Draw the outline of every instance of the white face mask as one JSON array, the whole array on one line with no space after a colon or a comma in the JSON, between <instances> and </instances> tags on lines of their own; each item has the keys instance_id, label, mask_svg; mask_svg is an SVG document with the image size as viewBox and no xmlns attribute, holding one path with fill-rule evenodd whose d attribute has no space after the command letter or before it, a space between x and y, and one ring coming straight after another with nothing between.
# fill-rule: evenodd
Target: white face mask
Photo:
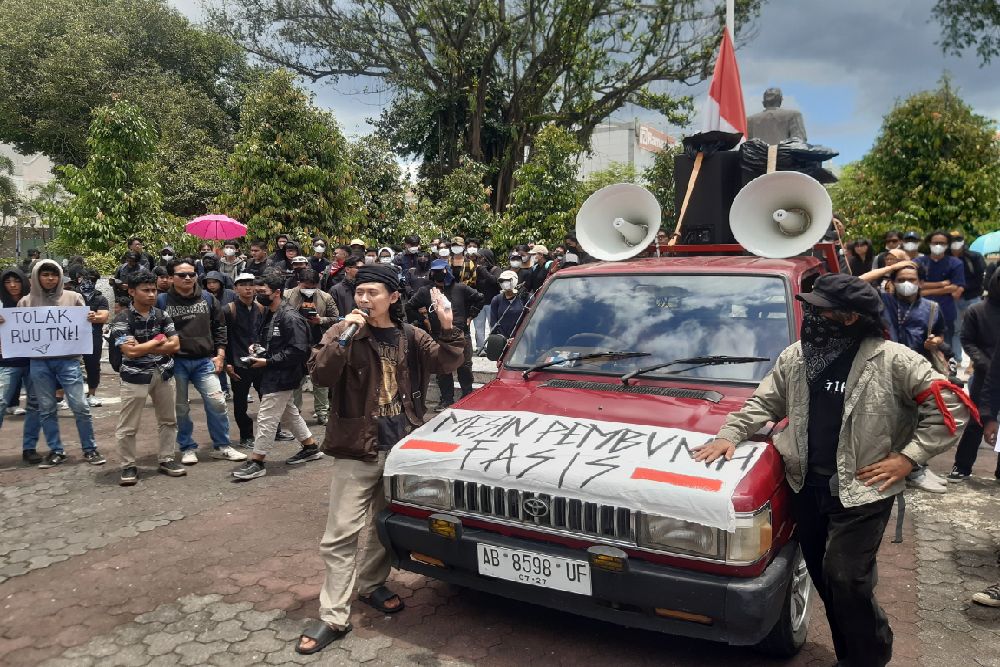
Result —
<instances>
[{"instance_id":1,"label":"white face mask","mask_svg":"<svg viewBox=\"0 0 1000 667\"><path fill-rule=\"evenodd\" d=\"M502 290L507 291L514 291L514 285L512 281L506 280L500 282L500 286Z\"/></svg>"},{"instance_id":2,"label":"white face mask","mask_svg":"<svg viewBox=\"0 0 1000 667\"><path fill-rule=\"evenodd\" d=\"M174 257L173 255L162 255L161 258L163 261L167 262L171 261Z\"/></svg>"},{"instance_id":3,"label":"white face mask","mask_svg":"<svg viewBox=\"0 0 1000 667\"><path fill-rule=\"evenodd\" d=\"M326 249L325 245L318 244L313 246L314 252L321 254L324 253Z\"/></svg>"},{"instance_id":4,"label":"white face mask","mask_svg":"<svg viewBox=\"0 0 1000 667\"><path fill-rule=\"evenodd\" d=\"M903 245L903 249L908 252L914 252L919 248L919 244L916 242L904 242Z\"/></svg>"},{"instance_id":5,"label":"white face mask","mask_svg":"<svg viewBox=\"0 0 1000 667\"><path fill-rule=\"evenodd\" d=\"M474 256L478 254L478 248L476 247L469 247L466 251L466 255Z\"/></svg>"},{"instance_id":6,"label":"white face mask","mask_svg":"<svg viewBox=\"0 0 1000 667\"><path fill-rule=\"evenodd\" d=\"M454 255L459 255L463 254L464 250L465 250L463 246L453 245L451 247L451 253Z\"/></svg>"},{"instance_id":7,"label":"white face mask","mask_svg":"<svg viewBox=\"0 0 1000 667\"><path fill-rule=\"evenodd\" d=\"M388 256L384 256L379 258L379 262L383 264L387 264L391 263L392 259L393 258Z\"/></svg>"},{"instance_id":8,"label":"white face mask","mask_svg":"<svg viewBox=\"0 0 1000 667\"><path fill-rule=\"evenodd\" d=\"M419 251L419 245L417 246L408 246L405 251L409 254L417 254Z\"/></svg>"},{"instance_id":9,"label":"white face mask","mask_svg":"<svg viewBox=\"0 0 1000 667\"><path fill-rule=\"evenodd\" d=\"M374 264L376 260L376 258L372 256L365 256L365 264Z\"/></svg>"},{"instance_id":10,"label":"white face mask","mask_svg":"<svg viewBox=\"0 0 1000 667\"><path fill-rule=\"evenodd\" d=\"M939 256L944 254L947 248L946 244L930 244L930 250L931 254Z\"/></svg>"},{"instance_id":11,"label":"white face mask","mask_svg":"<svg viewBox=\"0 0 1000 667\"><path fill-rule=\"evenodd\" d=\"M447 248L442 248L438 250L438 255L441 257L448 257L450 253L449 249Z\"/></svg>"},{"instance_id":12,"label":"white face mask","mask_svg":"<svg viewBox=\"0 0 1000 667\"><path fill-rule=\"evenodd\" d=\"M315 288L311 288L309 289L303 289L301 290L301 294L307 298L310 298L315 294L316 290Z\"/></svg>"},{"instance_id":13,"label":"white face mask","mask_svg":"<svg viewBox=\"0 0 1000 667\"><path fill-rule=\"evenodd\" d=\"M909 281L900 283L895 283L895 291L901 296L906 297L910 297L914 295L920 290L916 283Z\"/></svg>"},{"instance_id":14,"label":"white face mask","mask_svg":"<svg viewBox=\"0 0 1000 667\"><path fill-rule=\"evenodd\" d=\"M223 252L225 256L230 257L235 256L236 252L237 251L233 248L226 247Z\"/></svg>"},{"instance_id":15,"label":"white face mask","mask_svg":"<svg viewBox=\"0 0 1000 667\"><path fill-rule=\"evenodd\" d=\"M521 268L522 264L522 260L515 260L511 259L509 263L512 268Z\"/></svg>"},{"instance_id":16,"label":"white face mask","mask_svg":"<svg viewBox=\"0 0 1000 667\"><path fill-rule=\"evenodd\" d=\"M950 244L950 248L955 251L964 249L964 241L955 241Z\"/></svg>"}]
</instances>

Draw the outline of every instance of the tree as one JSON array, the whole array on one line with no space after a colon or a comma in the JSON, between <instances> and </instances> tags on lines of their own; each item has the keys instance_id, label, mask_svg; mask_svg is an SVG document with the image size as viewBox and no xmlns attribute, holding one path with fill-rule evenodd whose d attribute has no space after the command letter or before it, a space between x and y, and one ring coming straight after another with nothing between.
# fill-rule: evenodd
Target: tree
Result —
<instances>
[{"instance_id":1,"label":"tree","mask_svg":"<svg viewBox=\"0 0 1000 667\"><path fill-rule=\"evenodd\" d=\"M937 90L919 93L898 104L885 118L879 135L869 153L845 170L839 183L830 188L836 207L848 218L852 232L876 238L890 228L930 231L936 228L961 229L971 236L994 230L1000 211L1000 148L994 122L974 113L955 93L946 77Z\"/></svg>"},{"instance_id":2,"label":"tree","mask_svg":"<svg viewBox=\"0 0 1000 667\"><path fill-rule=\"evenodd\" d=\"M994 1L972 0L937 0L933 8L933 15L942 25L942 33L941 46L945 52L960 56L968 49L974 48L982 64L989 64L994 56L1000 55L1000 4Z\"/></svg>"},{"instance_id":3,"label":"tree","mask_svg":"<svg viewBox=\"0 0 1000 667\"><path fill-rule=\"evenodd\" d=\"M674 163L676 156L683 152L683 146L679 143L673 146L667 147L656 154L653 165L644 172L643 177L648 184L651 191L656 197L661 207L661 227L672 229L676 222L675 199L675 188Z\"/></svg>"},{"instance_id":4,"label":"tree","mask_svg":"<svg viewBox=\"0 0 1000 667\"><path fill-rule=\"evenodd\" d=\"M356 192L352 186L348 146L332 114L318 109L307 94L296 86L294 75L285 70L278 70L262 78L245 97L234 149L228 160L223 177L223 191L218 200L219 209L248 225L251 237L268 237L281 233L299 236L316 232L337 240L347 239L361 230L361 218Z\"/></svg>"},{"instance_id":5,"label":"tree","mask_svg":"<svg viewBox=\"0 0 1000 667\"><path fill-rule=\"evenodd\" d=\"M349 156L353 187L362 208L362 220L356 236L377 243L401 242L403 236L398 233L400 223L406 212L406 205L403 174L395 157L385 140L373 135L361 138L349 145Z\"/></svg>"},{"instance_id":6,"label":"tree","mask_svg":"<svg viewBox=\"0 0 1000 667\"><path fill-rule=\"evenodd\" d=\"M114 105L95 109L87 142L89 157L83 168L67 165L57 168L57 181L73 197L43 209L51 225L55 226L57 240L62 248L72 249L73 253L106 251L110 247L121 247L125 239L134 235L142 236L147 242L162 239L168 222L162 210L160 191L152 177L152 161L155 154L156 136L152 126L143 116L136 105L119 100Z\"/></svg>"},{"instance_id":7,"label":"tree","mask_svg":"<svg viewBox=\"0 0 1000 667\"><path fill-rule=\"evenodd\" d=\"M381 124L394 136L393 146L407 146L416 154L436 164L440 175L457 168L463 155L490 165L495 209L503 212L511 197L515 172L539 130L551 123L572 131L581 145L588 145L594 126L631 100L678 119L688 107L689 100L654 92L654 84L665 81L691 83L704 79L710 71L723 25L724 4L689 0L640 4L631 0L423 0L355 0L334 3L323 0L231 0L210 11L213 24L264 60L286 66L314 80L356 76L374 77L398 93L388 118L401 119L411 112L415 122ZM739 0L736 4L741 25L756 14L762 0Z\"/></svg>"},{"instance_id":8,"label":"tree","mask_svg":"<svg viewBox=\"0 0 1000 667\"><path fill-rule=\"evenodd\" d=\"M503 220L494 227L492 239L495 246L506 251L518 244L534 239L548 245L561 240L572 227L580 201L580 184L576 178L579 170L578 159L583 149L570 132L555 125L548 125L537 134L529 160L515 172L516 186L512 195L512 200Z\"/></svg>"},{"instance_id":9,"label":"tree","mask_svg":"<svg viewBox=\"0 0 1000 667\"><path fill-rule=\"evenodd\" d=\"M425 196L418 207L418 213L426 222L428 228L434 229L447 236L459 235L465 238L488 239L497 219L490 205L490 188L484 185L486 170L485 166L472 160L466 160L441 180L441 198L434 203Z\"/></svg>"},{"instance_id":10,"label":"tree","mask_svg":"<svg viewBox=\"0 0 1000 667\"><path fill-rule=\"evenodd\" d=\"M7 218L17 214L22 202L16 185L11 177L14 172L14 162L8 157L0 153L0 245L6 242L8 231Z\"/></svg>"}]
</instances>

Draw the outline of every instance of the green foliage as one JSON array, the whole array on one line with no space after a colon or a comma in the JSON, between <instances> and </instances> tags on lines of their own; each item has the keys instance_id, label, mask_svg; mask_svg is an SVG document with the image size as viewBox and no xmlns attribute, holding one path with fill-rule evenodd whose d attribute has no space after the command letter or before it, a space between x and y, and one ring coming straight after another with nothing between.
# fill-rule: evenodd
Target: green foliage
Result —
<instances>
[{"instance_id":1,"label":"green foliage","mask_svg":"<svg viewBox=\"0 0 1000 667\"><path fill-rule=\"evenodd\" d=\"M601 188L618 183L630 183L641 184L642 179L633 165L619 162L612 162L604 169L593 172L584 179L580 186L579 193L580 205L588 197Z\"/></svg>"},{"instance_id":2,"label":"green foliage","mask_svg":"<svg viewBox=\"0 0 1000 667\"><path fill-rule=\"evenodd\" d=\"M14 164L6 155L0 155L0 216L5 217L16 213L20 204L20 199L17 187L11 177L14 172Z\"/></svg>"},{"instance_id":3,"label":"green foliage","mask_svg":"<svg viewBox=\"0 0 1000 667\"><path fill-rule=\"evenodd\" d=\"M350 166L353 177L353 187L361 207L363 218L355 235L374 243L398 242L407 234L399 234L399 225L406 212L406 206L403 174L387 142L373 134L359 139L349 145ZM351 240L346 238L340 239L345 242Z\"/></svg>"},{"instance_id":4,"label":"green foliage","mask_svg":"<svg viewBox=\"0 0 1000 667\"><path fill-rule=\"evenodd\" d=\"M989 64L1000 52L1000 4L994 1L972 0L937 0L933 9L934 16L942 25L942 38L941 45L946 53L961 55L967 50L974 48L982 65Z\"/></svg>"},{"instance_id":5,"label":"green foliage","mask_svg":"<svg viewBox=\"0 0 1000 667\"><path fill-rule=\"evenodd\" d=\"M162 210L160 191L153 179L151 162L155 152L156 138L154 130L135 105L120 100L115 105L96 109L87 142L90 157L83 168L68 164L58 169L57 181L73 197L43 209L55 231L59 244L73 254L88 252L106 252L109 248L122 247L127 236L138 235L148 240L160 239L169 231L167 219Z\"/></svg>"},{"instance_id":6,"label":"green foliage","mask_svg":"<svg viewBox=\"0 0 1000 667\"><path fill-rule=\"evenodd\" d=\"M656 154L653 165L644 172L643 176L650 190L655 196L661 207L661 227L672 230L676 222L676 213L674 203L675 193L674 170L674 161L676 156L683 152L683 146L679 143L674 146L665 148Z\"/></svg>"},{"instance_id":7,"label":"green foliage","mask_svg":"<svg viewBox=\"0 0 1000 667\"><path fill-rule=\"evenodd\" d=\"M555 125L548 125L537 134L529 160L516 171L514 192L504 220L494 229L493 242L498 249L507 250L530 239L549 245L562 238L572 228L580 200L580 185L577 179L579 156L583 149L570 132Z\"/></svg>"},{"instance_id":8,"label":"green foliage","mask_svg":"<svg viewBox=\"0 0 1000 667\"><path fill-rule=\"evenodd\" d=\"M332 239L346 239L361 232L362 223L356 191L352 186L348 145L331 114L317 108L308 95L296 86L294 76L288 71L278 70L262 78L245 97L234 149L228 160L223 177L223 191L216 202L220 210L248 225L250 238L270 238L281 232L299 236L316 233Z\"/></svg>"},{"instance_id":9,"label":"green foliage","mask_svg":"<svg viewBox=\"0 0 1000 667\"><path fill-rule=\"evenodd\" d=\"M836 207L844 215L851 234L877 238L888 229L915 229L926 233L936 228L961 229L971 237L994 229L1000 212L1000 149L994 122L975 114L953 91L945 78L937 90L919 93L899 104L885 117L881 131L872 149L863 159L844 170L839 183L830 188Z\"/></svg>"}]
</instances>

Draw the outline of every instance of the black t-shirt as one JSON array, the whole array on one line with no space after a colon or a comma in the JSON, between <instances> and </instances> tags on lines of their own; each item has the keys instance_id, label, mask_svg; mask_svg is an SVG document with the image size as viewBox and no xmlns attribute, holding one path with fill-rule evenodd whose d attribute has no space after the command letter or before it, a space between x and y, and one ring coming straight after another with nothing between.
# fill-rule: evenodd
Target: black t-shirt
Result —
<instances>
[{"instance_id":1,"label":"black t-shirt","mask_svg":"<svg viewBox=\"0 0 1000 667\"><path fill-rule=\"evenodd\" d=\"M808 427L808 468L806 483L815 486L827 486L831 477L837 474L836 457L844 410L846 382L858 349L856 344L845 351L830 364L810 387L810 401Z\"/></svg>"},{"instance_id":2,"label":"black t-shirt","mask_svg":"<svg viewBox=\"0 0 1000 667\"><path fill-rule=\"evenodd\" d=\"M378 346L382 372L381 375L382 381L378 391L378 450L389 450L406 435L408 423L399 393L397 378L397 368L400 363L405 363L400 353L400 345L401 329L394 327L371 327L370 331Z\"/></svg>"}]
</instances>

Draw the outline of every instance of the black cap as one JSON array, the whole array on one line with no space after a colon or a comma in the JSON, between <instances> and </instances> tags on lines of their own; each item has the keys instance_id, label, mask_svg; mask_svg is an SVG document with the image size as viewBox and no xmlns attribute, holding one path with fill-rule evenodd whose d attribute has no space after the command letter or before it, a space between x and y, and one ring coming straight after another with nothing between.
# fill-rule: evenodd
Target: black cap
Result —
<instances>
[{"instance_id":1,"label":"black cap","mask_svg":"<svg viewBox=\"0 0 1000 667\"><path fill-rule=\"evenodd\" d=\"M916 240L921 241L923 237L916 231L911 230L906 232L903 236L903 240Z\"/></svg>"},{"instance_id":2,"label":"black cap","mask_svg":"<svg viewBox=\"0 0 1000 667\"><path fill-rule=\"evenodd\" d=\"M876 319L880 317L883 304L878 292L868 283L857 277L847 274L835 273L821 275L815 282L811 292L797 295L797 299L820 308L854 312L870 316Z\"/></svg>"}]
</instances>

